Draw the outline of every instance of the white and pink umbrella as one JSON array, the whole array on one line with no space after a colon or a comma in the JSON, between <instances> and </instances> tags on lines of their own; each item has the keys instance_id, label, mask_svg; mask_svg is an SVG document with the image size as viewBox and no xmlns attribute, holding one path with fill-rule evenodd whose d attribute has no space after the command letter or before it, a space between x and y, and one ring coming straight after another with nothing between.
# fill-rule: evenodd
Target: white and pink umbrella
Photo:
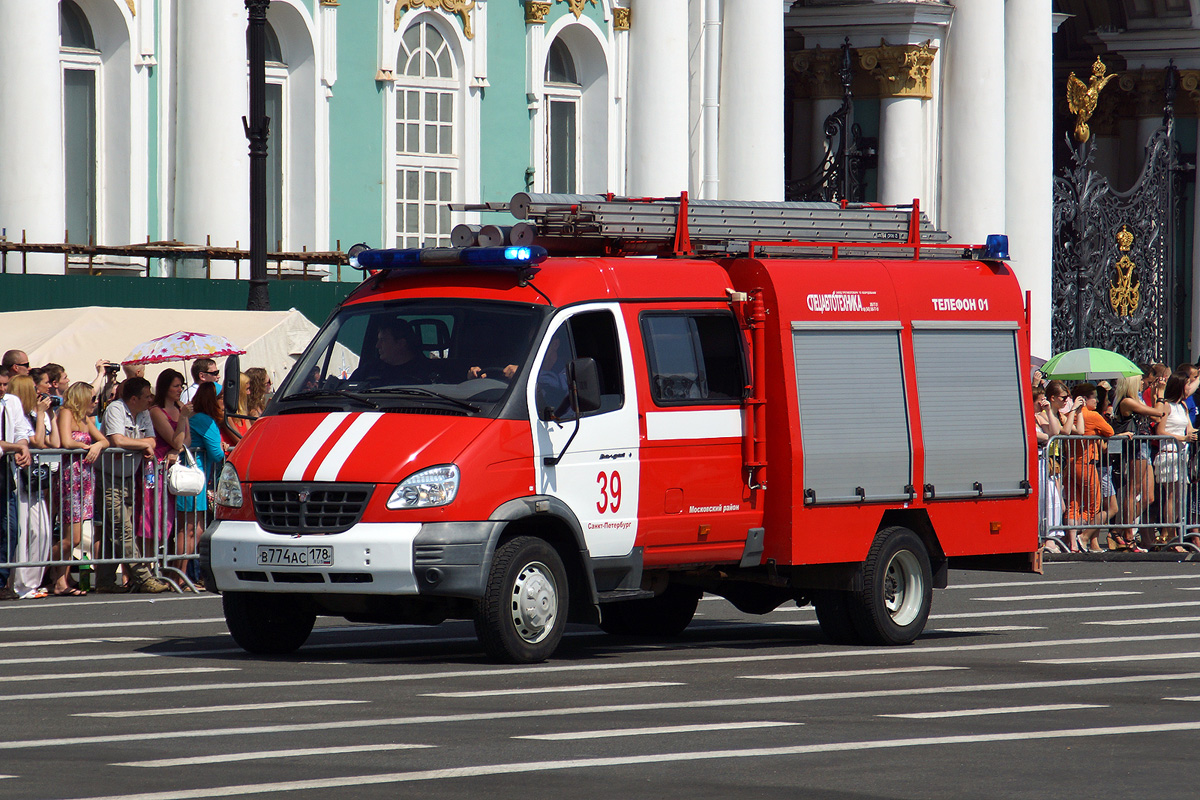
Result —
<instances>
[{"instance_id":1,"label":"white and pink umbrella","mask_svg":"<svg viewBox=\"0 0 1200 800\"><path fill-rule=\"evenodd\" d=\"M143 343L135 347L121 362L125 365L138 365L204 358L218 358L227 356L245 354L245 350L239 348L228 339L219 335L179 331Z\"/></svg>"}]
</instances>

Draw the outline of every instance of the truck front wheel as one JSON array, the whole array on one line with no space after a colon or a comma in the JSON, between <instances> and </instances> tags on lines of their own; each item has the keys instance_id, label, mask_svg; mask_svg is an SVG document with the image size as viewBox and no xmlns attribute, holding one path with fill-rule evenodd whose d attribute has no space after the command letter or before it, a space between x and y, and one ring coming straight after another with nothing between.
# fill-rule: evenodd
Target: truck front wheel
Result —
<instances>
[{"instance_id":1,"label":"truck front wheel","mask_svg":"<svg viewBox=\"0 0 1200 800\"><path fill-rule=\"evenodd\" d=\"M569 596L565 567L556 550L544 540L528 536L518 536L502 544L497 550L491 566L484 597L476 603L474 623L477 636L487 653L496 660L514 663L536 663L546 660L557 648L565 630Z\"/></svg>"},{"instance_id":2,"label":"truck front wheel","mask_svg":"<svg viewBox=\"0 0 1200 800\"><path fill-rule=\"evenodd\" d=\"M912 643L923 630L930 612L932 597L932 572L928 552L922 540L911 530L901 527L891 527L878 534L863 565L863 590L854 594L849 609L855 628L865 644L895 645Z\"/></svg>"},{"instance_id":3,"label":"truck front wheel","mask_svg":"<svg viewBox=\"0 0 1200 800\"><path fill-rule=\"evenodd\" d=\"M302 600L288 595L261 593L227 592L222 595L224 614L227 626L236 643L249 653L260 655L280 655L292 653L305 643L315 623L315 613L307 610Z\"/></svg>"}]
</instances>

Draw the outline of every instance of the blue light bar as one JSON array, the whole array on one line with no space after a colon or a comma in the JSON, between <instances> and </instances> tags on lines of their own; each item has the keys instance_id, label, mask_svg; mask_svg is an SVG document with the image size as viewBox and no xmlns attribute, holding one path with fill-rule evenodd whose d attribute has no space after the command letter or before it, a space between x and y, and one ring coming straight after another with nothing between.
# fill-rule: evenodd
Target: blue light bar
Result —
<instances>
[{"instance_id":1,"label":"blue light bar","mask_svg":"<svg viewBox=\"0 0 1200 800\"><path fill-rule=\"evenodd\" d=\"M531 267L545 260L548 256L547 250L539 246L502 246L498 247L484 247L365 250L357 254L358 268L365 270L382 270L439 267L504 267L519 269Z\"/></svg>"},{"instance_id":2,"label":"blue light bar","mask_svg":"<svg viewBox=\"0 0 1200 800\"><path fill-rule=\"evenodd\" d=\"M1005 260L1009 258L1009 244L1007 235L1003 234L988 234L981 256L983 259L996 260Z\"/></svg>"}]
</instances>

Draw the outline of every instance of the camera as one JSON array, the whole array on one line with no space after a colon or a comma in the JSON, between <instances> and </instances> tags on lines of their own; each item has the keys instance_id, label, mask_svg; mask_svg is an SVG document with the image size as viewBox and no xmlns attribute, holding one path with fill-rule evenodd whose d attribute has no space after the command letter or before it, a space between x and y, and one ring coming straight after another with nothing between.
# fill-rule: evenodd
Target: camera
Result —
<instances>
[{"instance_id":1,"label":"camera","mask_svg":"<svg viewBox=\"0 0 1200 800\"><path fill-rule=\"evenodd\" d=\"M52 395L50 399L51 399L51 410L55 410L61 407L63 403L63 398L56 395Z\"/></svg>"},{"instance_id":2,"label":"camera","mask_svg":"<svg viewBox=\"0 0 1200 800\"><path fill-rule=\"evenodd\" d=\"M104 370L106 374L111 375L115 375L120 369L120 365L112 362L104 364Z\"/></svg>"}]
</instances>

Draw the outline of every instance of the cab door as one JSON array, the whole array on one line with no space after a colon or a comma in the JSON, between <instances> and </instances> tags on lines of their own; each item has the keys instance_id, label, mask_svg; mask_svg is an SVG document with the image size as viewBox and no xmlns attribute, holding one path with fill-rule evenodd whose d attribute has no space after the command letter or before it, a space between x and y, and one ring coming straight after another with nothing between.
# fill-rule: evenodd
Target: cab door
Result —
<instances>
[{"instance_id":1,"label":"cab door","mask_svg":"<svg viewBox=\"0 0 1200 800\"><path fill-rule=\"evenodd\" d=\"M667 310L649 309L639 312L638 321L645 351L647 385L643 399L644 433L639 453L643 470L641 501L642 533L638 543L644 546L644 563L648 566L688 563L741 561L750 529L761 525L761 511L755 509L743 470L743 394L748 381L741 332L733 314L726 309Z\"/></svg>"},{"instance_id":2,"label":"cab door","mask_svg":"<svg viewBox=\"0 0 1200 800\"><path fill-rule=\"evenodd\" d=\"M615 304L591 304L572 308L555 318L541 346L527 391L534 444L537 493L559 498L571 508L581 525L591 557L624 556L632 551L638 528L639 466L638 452L639 424L628 337ZM598 366L602 401L600 409L583 413L578 420L567 400L566 364L576 358L593 358Z\"/></svg>"}]
</instances>

